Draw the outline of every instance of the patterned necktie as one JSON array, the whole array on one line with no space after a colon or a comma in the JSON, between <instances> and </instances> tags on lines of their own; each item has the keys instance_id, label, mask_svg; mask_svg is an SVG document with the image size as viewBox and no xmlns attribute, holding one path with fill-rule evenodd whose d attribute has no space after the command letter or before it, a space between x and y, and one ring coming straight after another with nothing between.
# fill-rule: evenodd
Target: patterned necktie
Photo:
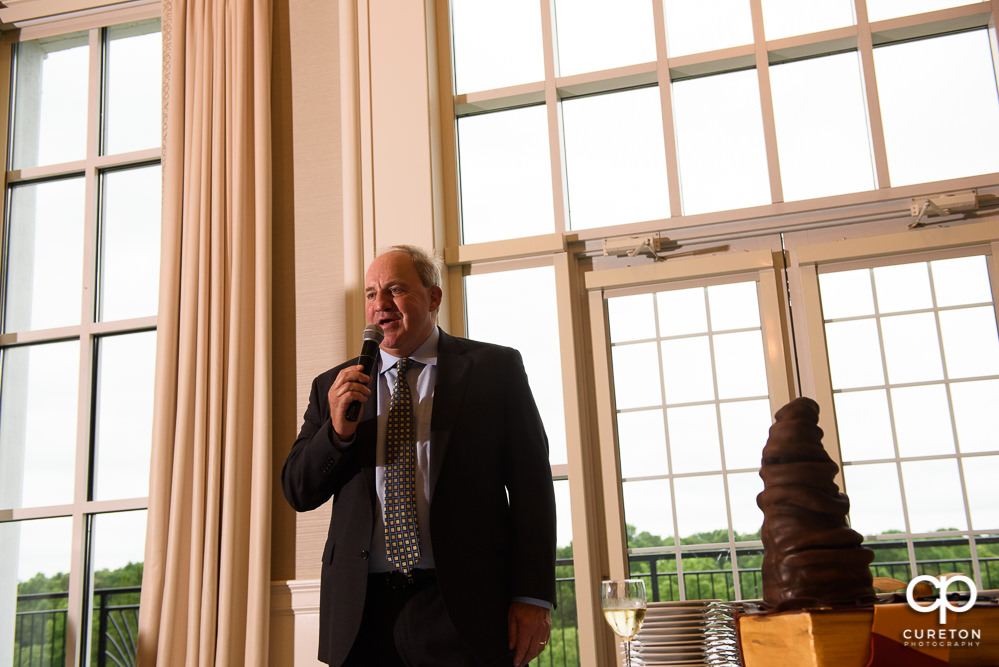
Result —
<instances>
[{"instance_id":1,"label":"patterned necktie","mask_svg":"<svg viewBox=\"0 0 999 667\"><path fill-rule=\"evenodd\" d=\"M416 462L411 391L405 377L406 372L413 362L408 357L397 361L397 377L389 403L386 433L386 459L384 472L385 538L388 562L407 575L420 558L415 495L415 476Z\"/></svg>"}]
</instances>

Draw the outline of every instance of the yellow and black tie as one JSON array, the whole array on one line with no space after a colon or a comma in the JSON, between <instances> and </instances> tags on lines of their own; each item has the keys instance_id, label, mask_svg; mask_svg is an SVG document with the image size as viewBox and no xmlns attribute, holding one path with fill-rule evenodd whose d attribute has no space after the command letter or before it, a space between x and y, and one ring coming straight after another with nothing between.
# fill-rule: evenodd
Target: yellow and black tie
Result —
<instances>
[{"instance_id":1,"label":"yellow and black tie","mask_svg":"<svg viewBox=\"0 0 999 667\"><path fill-rule=\"evenodd\" d=\"M408 357L397 361L397 376L389 404L386 431L386 457L384 473L385 501L385 539L388 562L404 574L408 574L420 558L415 492L415 479L416 459L413 422L412 395L404 375L413 362Z\"/></svg>"}]
</instances>

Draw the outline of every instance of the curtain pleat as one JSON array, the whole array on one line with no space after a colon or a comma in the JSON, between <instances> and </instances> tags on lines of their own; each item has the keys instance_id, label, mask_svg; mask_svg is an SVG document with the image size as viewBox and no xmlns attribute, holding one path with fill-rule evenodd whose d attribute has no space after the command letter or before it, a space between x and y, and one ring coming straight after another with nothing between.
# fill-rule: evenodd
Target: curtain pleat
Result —
<instances>
[{"instance_id":1,"label":"curtain pleat","mask_svg":"<svg viewBox=\"0 0 999 667\"><path fill-rule=\"evenodd\" d=\"M149 514L139 631L140 665L266 665L268 649L270 571L271 463L271 159L270 100L272 7L270 0L163 0L164 80L163 243Z\"/></svg>"}]
</instances>

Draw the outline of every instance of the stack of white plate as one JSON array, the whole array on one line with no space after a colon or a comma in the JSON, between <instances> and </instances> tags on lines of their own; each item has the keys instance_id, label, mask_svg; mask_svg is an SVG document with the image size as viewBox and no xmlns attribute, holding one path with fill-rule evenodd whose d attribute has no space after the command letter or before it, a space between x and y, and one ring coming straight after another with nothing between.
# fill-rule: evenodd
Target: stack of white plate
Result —
<instances>
[{"instance_id":1,"label":"stack of white plate","mask_svg":"<svg viewBox=\"0 0 999 667\"><path fill-rule=\"evenodd\" d=\"M651 667L658 665L712 667L738 667L739 661L733 617L733 604L718 600L699 600L672 602L649 602L644 624L632 644L633 664Z\"/></svg>"}]
</instances>

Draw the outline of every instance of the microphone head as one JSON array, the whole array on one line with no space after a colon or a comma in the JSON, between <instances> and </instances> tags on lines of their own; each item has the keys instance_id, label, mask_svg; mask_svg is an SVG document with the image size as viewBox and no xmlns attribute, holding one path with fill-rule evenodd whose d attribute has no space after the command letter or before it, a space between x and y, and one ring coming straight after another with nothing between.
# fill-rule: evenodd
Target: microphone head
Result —
<instances>
[{"instance_id":1,"label":"microphone head","mask_svg":"<svg viewBox=\"0 0 999 667\"><path fill-rule=\"evenodd\" d=\"M368 324L362 333L362 341L374 341L377 345L381 343L384 337L384 332L381 326L376 324Z\"/></svg>"}]
</instances>

